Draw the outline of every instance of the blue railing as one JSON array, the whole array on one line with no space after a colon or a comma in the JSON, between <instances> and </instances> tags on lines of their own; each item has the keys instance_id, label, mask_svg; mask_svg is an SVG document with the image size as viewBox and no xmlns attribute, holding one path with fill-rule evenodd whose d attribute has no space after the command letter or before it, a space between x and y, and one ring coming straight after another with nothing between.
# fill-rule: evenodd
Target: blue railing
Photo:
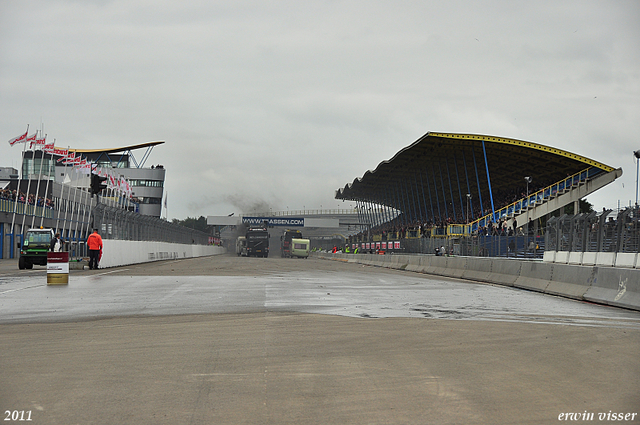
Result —
<instances>
[{"instance_id":1,"label":"blue railing","mask_svg":"<svg viewBox=\"0 0 640 425\"><path fill-rule=\"evenodd\" d=\"M470 230L469 234L476 231L481 227L486 227L491 222L496 222L501 218L514 216L534 206L545 202L569 190L573 187L578 186L604 171L600 168L590 167L549 186L496 211L495 214L491 213L469 224Z\"/></svg>"}]
</instances>

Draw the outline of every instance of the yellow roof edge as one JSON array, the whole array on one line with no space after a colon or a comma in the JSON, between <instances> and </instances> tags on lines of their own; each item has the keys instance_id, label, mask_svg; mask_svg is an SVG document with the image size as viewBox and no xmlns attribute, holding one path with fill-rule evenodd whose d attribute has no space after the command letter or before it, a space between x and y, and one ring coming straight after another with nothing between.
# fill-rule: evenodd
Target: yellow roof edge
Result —
<instances>
[{"instance_id":1,"label":"yellow roof edge","mask_svg":"<svg viewBox=\"0 0 640 425\"><path fill-rule=\"evenodd\" d=\"M132 150L159 145L165 143L164 139L159 141L152 141L134 145L117 148L101 149L77 149L69 148L69 151L79 153L94 153L103 152L107 153L120 152L128 150Z\"/></svg>"},{"instance_id":2,"label":"yellow roof edge","mask_svg":"<svg viewBox=\"0 0 640 425\"><path fill-rule=\"evenodd\" d=\"M485 135L473 134L449 133L428 132L428 136L467 140L480 140L517 146L521 146L566 157L604 170L608 172L615 170L615 168L583 156L562 150L563 149L554 148L536 143L524 141L516 139Z\"/></svg>"}]
</instances>

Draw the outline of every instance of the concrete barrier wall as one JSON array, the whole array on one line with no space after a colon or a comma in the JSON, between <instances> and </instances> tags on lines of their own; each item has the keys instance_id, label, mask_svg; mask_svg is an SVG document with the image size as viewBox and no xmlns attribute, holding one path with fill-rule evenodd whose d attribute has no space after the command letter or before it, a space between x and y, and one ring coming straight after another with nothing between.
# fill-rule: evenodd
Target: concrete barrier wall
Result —
<instances>
[{"instance_id":1,"label":"concrete barrier wall","mask_svg":"<svg viewBox=\"0 0 640 425\"><path fill-rule=\"evenodd\" d=\"M189 258L222 254L226 252L225 248L217 246L193 245L177 244L160 242L130 241L103 239L103 256L100 262L100 267L114 267L168 259Z\"/></svg>"},{"instance_id":2,"label":"concrete barrier wall","mask_svg":"<svg viewBox=\"0 0 640 425\"><path fill-rule=\"evenodd\" d=\"M522 265L522 261L517 261L506 259L489 259L492 263L491 273L488 278L488 282L496 283L509 286L513 286L520 273Z\"/></svg>"},{"instance_id":3,"label":"concrete barrier wall","mask_svg":"<svg viewBox=\"0 0 640 425\"><path fill-rule=\"evenodd\" d=\"M640 305L640 270L634 269L620 269L619 268L599 268L597 278L588 289L584 295L584 299L589 301L638 310Z\"/></svg>"},{"instance_id":4,"label":"concrete barrier wall","mask_svg":"<svg viewBox=\"0 0 640 425\"><path fill-rule=\"evenodd\" d=\"M593 266L589 267L585 266L566 265L562 264L556 264L553 268L551 279L545 291L546 293L578 299L582 299L590 286L597 279L598 268Z\"/></svg>"},{"instance_id":5,"label":"concrete barrier wall","mask_svg":"<svg viewBox=\"0 0 640 425\"><path fill-rule=\"evenodd\" d=\"M462 273L462 278L484 282L491 282L490 278L492 271L493 259L480 257L468 257L467 260L466 270Z\"/></svg>"},{"instance_id":6,"label":"concrete barrier wall","mask_svg":"<svg viewBox=\"0 0 640 425\"><path fill-rule=\"evenodd\" d=\"M522 262L520 273L517 277L514 283L515 287L542 292L546 290L550 282L555 264L551 264L542 262Z\"/></svg>"},{"instance_id":7,"label":"concrete barrier wall","mask_svg":"<svg viewBox=\"0 0 640 425\"><path fill-rule=\"evenodd\" d=\"M638 255L634 253L617 253L616 258L615 267L631 268L635 268L637 260Z\"/></svg>"},{"instance_id":8,"label":"concrete barrier wall","mask_svg":"<svg viewBox=\"0 0 640 425\"><path fill-rule=\"evenodd\" d=\"M329 254L319 253L313 255L327 259L338 259L344 261L343 257L353 262L375 266L406 270L443 276L454 277L515 287L581 300L631 309L640 310L640 268L612 267L609 263L614 261L610 255L605 256L604 262L607 266L590 265L590 266L567 264L568 254L561 256L563 263L494 258L468 257L439 257L432 255L413 255ZM637 267L637 257L622 257L619 261L626 265L633 264Z\"/></svg>"},{"instance_id":9,"label":"concrete barrier wall","mask_svg":"<svg viewBox=\"0 0 640 425\"><path fill-rule=\"evenodd\" d=\"M467 257L447 257L447 268L445 271L446 275L450 277L462 278L464 272L466 268Z\"/></svg>"},{"instance_id":10,"label":"concrete barrier wall","mask_svg":"<svg viewBox=\"0 0 640 425\"><path fill-rule=\"evenodd\" d=\"M548 263L568 264L588 266L596 265L606 267L640 268L640 254L634 253L589 252L588 252L550 251L545 251L543 255L543 262Z\"/></svg>"}]
</instances>

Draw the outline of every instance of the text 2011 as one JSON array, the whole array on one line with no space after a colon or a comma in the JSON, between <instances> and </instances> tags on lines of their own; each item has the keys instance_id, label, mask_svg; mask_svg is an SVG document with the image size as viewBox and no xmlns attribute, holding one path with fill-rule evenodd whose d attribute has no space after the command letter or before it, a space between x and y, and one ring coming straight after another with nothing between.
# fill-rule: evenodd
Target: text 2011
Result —
<instances>
[{"instance_id":1,"label":"text 2011","mask_svg":"<svg viewBox=\"0 0 640 425\"><path fill-rule=\"evenodd\" d=\"M22 411L15 410L13 411L7 410L4 412L6 416L5 415L4 421L31 421L31 411L26 411L22 410Z\"/></svg>"}]
</instances>

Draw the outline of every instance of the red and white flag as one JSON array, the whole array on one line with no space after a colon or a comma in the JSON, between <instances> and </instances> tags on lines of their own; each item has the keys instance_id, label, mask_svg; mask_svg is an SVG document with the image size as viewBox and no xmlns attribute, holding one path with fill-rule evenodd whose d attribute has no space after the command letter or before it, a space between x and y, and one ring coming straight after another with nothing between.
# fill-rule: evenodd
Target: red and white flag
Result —
<instances>
[{"instance_id":1,"label":"red and white flag","mask_svg":"<svg viewBox=\"0 0 640 425\"><path fill-rule=\"evenodd\" d=\"M9 144L12 146L17 143L25 143L27 140L28 129L25 133L10 140L9 139Z\"/></svg>"},{"instance_id":2,"label":"red and white flag","mask_svg":"<svg viewBox=\"0 0 640 425\"><path fill-rule=\"evenodd\" d=\"M30 143L29 149L32 149L35 143L37 136L38 133L37 132L27 137L26 142Z\"/></svg>"},{"instance_id":3,"label":"red and white flag","mask_svg":"<svg viewBox=\"0 0 640 425\"><path fill-rule=\"evenodd\" d=\"M60 159L59 161L62 160L64 164L73 164L75 160L75 152L68 152L67 155Z\"/></svg>"}]
</instances>

